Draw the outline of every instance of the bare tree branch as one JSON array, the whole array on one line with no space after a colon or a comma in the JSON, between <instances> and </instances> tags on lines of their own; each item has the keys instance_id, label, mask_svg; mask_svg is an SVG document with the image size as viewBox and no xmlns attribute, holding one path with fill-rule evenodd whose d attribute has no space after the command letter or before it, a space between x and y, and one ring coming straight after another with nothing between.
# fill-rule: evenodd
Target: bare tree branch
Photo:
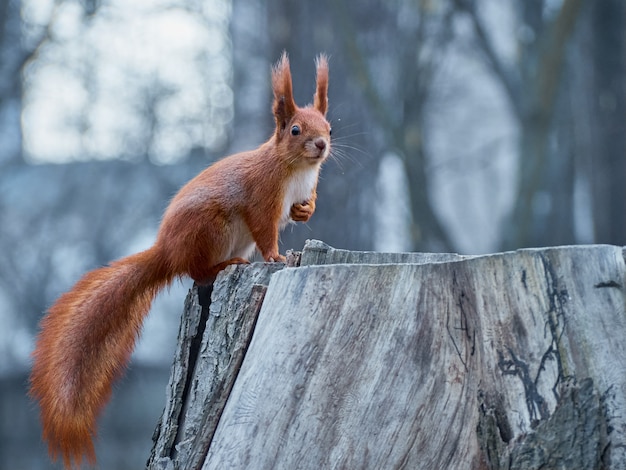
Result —
<instances>
[{"instance_id":1,"label":"bare tree branch","mask_svg":"<svg viewBox=\"0 0 626 470\"><path fill-rule=\"evenodd\" d=\"M437 248L452 250L453 244L441 223L430 201L426 173L426 152L422 137L424 105L431 87L432 80L442 49L451 37L450 26L454 10L450 9L437 19L439 26L435 37L441 41L427 39L430 32L427 27L430 20L429 14L421 4L414 5L420 18L413 30L402 32L402 42L411 45L401 50L396 62L400 79L398 100L391 103L387 102L376 85L376 78L372 76L366 60L366 55L357 41L358 36L352 16L348 13L345 1L332 2L340 27L342 39L351 68L363 90L375 118L381 127L387 134L388 144L398 150L403 161L406 173L410 181L409 194L412 220L410 224L413 234L413 247L420 250ZM429 47L436 47L437 53L428 53Z\"/></svg>"},{"instance_id":2,"label":"bare tree branch","mask_svg":"<svg viewBox=\"0 0 626 470\"><path fill-rule=\"evenodd\" d=\"M506 92L510 102L517 115L521 115L522 105L521 85L519 75L499 57L485 28L479 14L476 9L475 3L467 0L453 0L458 9L467 14L472 23L472 26L476 35L477 42L480 49L483 53L487 63L495 75L498 77Z\"/></svg>"}]
</instances>

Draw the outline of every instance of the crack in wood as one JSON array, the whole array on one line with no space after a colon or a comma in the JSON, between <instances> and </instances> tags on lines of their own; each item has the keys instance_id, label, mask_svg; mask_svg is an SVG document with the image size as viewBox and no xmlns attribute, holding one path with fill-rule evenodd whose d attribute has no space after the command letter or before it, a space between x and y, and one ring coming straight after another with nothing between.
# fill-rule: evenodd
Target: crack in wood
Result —
<instances>
[{"instance_id":1,"label":"crack in wood","mask_svg":"<svg viewBox=\"0 0 626 470\"><path fill-rule=\"evenodd\" d=\"M536 380L531 379L528 364L517 357L510 347L506 347L511 358L507 361L504 357L502 351L498 350L498 366L503 374L517 376L520 380L524 388L525 400L531 421L531 428L535 428L541 420L549 418L550 414L545 400L539 392L537 388L537 384Z\"/></svg>"},{"instance_id":2,"label":"crack in wood","mask_svg":"<svg viewBox=\"0 0 626 470\"><path fill-rule=\"evenodd\" d=\"M507 417L501 395L496 392L489 392L482 389L478 389L477 398L479 415L476 430L478 441L485 460L486 467L490 469L499 469L503 467L500 464L507 451L507 446L513 438L514 434Z\"/></svg>"},{"instance_id":3,"label":"crack in wood","mask_svg":"<svg viewBox=\"0 0 626 470\"><path fill-rule=\"evenodd\" d=\"M513 439L514 434L508 419L502 397L499 393L489 393L479 388L477 395L480 410L483 415L491 414L494 417L496 426L501 440L507 444Z\"/></svg>"},{"instance_id":4,"label":"crack in wood","mask_svg":"<svg viewBox=\"0 0 626 470\"><path fill-rule=\"evenodd\" d=\"M526 470L542 468L571 468L602 469L608 467L610 442L607 436L607 421L604 414L602 397L598 396L592 378L587 378L578 383L574 378L561 382L560 399L552 415L538 425L534 431L506 441L498 432L502 429L497 417L497 398L480 390L478 395L479 409L479 419L477 427L477 434L487 469L494 470Z\"/></svg>"},{"instance_id":5,"label":"crack in wood","mask_svg":"<svg viewBox=\"0 0 626 470\"><path fill-rule=\"evenodd\" d=\"M613 280L608 280L610 281L600 282L594 285L595 288L615 288L622 289L623 286L617 282Z\"/></svg>"},{"instance_id":6,"label":"crack in wood","mask_svg":"<svg viewBox=\"0 0 626 470\"><path fill-rule=\"evenodd\" d=\"M228 397L237 378L250 343L258 318L265 296L268 287L257 283L252 286L249 303L243 308L249 312L252 319L252 324L249 335L243 338L241 352L233 360L232 368L233 375L227 377L222 381L214 394L206 397L204 406L212 408L216 412L203 414L200 427L199 425L200 432L196 435L193 446L195 451L185 469L193 469L200 468L207 455L216 430L222 415L227 398L222 406L215 406L214 400L215 396L221 396ZM234 343L239 340L240 335L229 339L229 342ZM242 334L241 328L238 333Z\"/></svg>"},{"instance_id":7,"label":"crack in wood","mask_svg":"<svg viewBox=\"0 0 626 470\"><path fill-rule=\"evenodd\" d=\"M529 365L518 357L511 348L507 347L510 359L505 359L502 351L498 350L498 366L503 374L517 376L524 386L525 399L531 422L531 428L536 428L540 421L548 419L550 415L548 403L539 391L539 382L542 372L546 371L546 363L550 360L555 360L557 368L557 376L551 390L557 402L559 401L559 385L566 379L561 354L559 348L564 331L565 322L564 305L569 297L566 289L561 289L551 261L541 253L540 258L544 271L544 276L546 283L546 295L549 302L549 308L547 312L545 326L551 340L546 351L542 354L537 372L533 380L531 377Z\"/></svg>"},{"instance_id":8,"label":"crack in wood","mask_svg":"<svg viewBox=\"0 0 626 470\"><path fill-rule=\"evenodd\" d=\"M458 346L450 328L450 310L451 309L447 308L446 315L446 329L458 356L460 360L463 365L466 372L468 372L468 368L466 363L463 358L460 350Z\"/></svg>"},{"instance_id":9,"label":"crack in wood","mask_svg":"<svg viewBox=\"0 0 626 470\"><path fill-rule=\"evenodd\" d=\"M189 404L188 396L190 391L192 381L194 376L196 363L201 346L209 314L209 309L211 302L211 296L213 289L213 284L206 286L195 286L197 289L198 301L201 307L200 318L196 333L191 339L188 351L188 366L186 369L185 383L181 395L181 401L183 405L178 416L178 429L182 429L183 426L187 408ZM170 448L169 457L175 460L177 453L176 444L180 441L181 437L177 432L175 439Z\"/></svg>"},{"instance_id":10,"label":"crack in wood","mask_svg":"<svg viewBox=\"0 0 626 470\"><path fill-rule=\"evenodd\" d=\"M469 327L468 313L467 309L471 309L473 314L472 318L475 317L475 301L473 302L469 299L465 291L460 287L456 276L456 272L453 272L453 286L455 289L459 288L460 292L457 297L457 304L459 315L459 326L450 326L451 317L449 308L446 309L446 330L453 344L455 350L467 373L469 370L466 361L463 357L461 350L453 334L453 330L466 333L464 335L467 344L470 344L469 349L469 356L474 356L476 349L476 330Z\"/></svg>"},{"instance_id":11,"label":"crack in wood","mask_svg":"<svg viewBox=\"0 0 626 470\"><path fill-rule=\"evenodd\" d=\"M564 306L568 301L569 295L567 289L564 288L560 289L558 279L551 262L543 253L540 256L544 270L545 278L547 282L546 293L550 303L550 307L547 316L546 325L548 326L552 340L550 345L542 357L538 374L542 371L546 361L552 355L556 361L557 369L557 377L552 389L555 399L559 400L558 388L560 383L569 377L564 372L563 361L561 356L560 347L563 335L565 331L566 319Z\"/></svg>"}]
</instances>

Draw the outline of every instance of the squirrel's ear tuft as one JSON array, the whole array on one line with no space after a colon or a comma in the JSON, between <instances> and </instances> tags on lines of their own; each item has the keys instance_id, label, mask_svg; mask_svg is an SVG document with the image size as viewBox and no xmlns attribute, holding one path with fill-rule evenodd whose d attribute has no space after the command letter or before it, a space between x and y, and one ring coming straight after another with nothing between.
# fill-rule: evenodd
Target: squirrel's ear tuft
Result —
<instances>
[{"instance_id":1,"label":"squirrel's ear tuft","mask_svg":"<svg viewBox=\"0 0 626 470\"><path fill-rule=\"evenodd\" d=\"M272 69L272 84L274 96L273 111L276 121L277 131L282 132L295 113L297 109L293 96L292 87L292 82L289 61L286 51L284 51L280 59Z\"/></svg>"},{"instance_id":2,"label":"squirrel's ear tuft","mask_svg":"<svg viewBox=\"0 0 626 470\"><path fill-rule=\"evenodd\" d=\"M329 72L327 55L321 53L316 60L316 69L317 73L316 84L316 91L314 97L314 108L321 112L325 116L327 112L328 104L327 91L328 93L328 78Z\"/></svg>"}]
</instances>

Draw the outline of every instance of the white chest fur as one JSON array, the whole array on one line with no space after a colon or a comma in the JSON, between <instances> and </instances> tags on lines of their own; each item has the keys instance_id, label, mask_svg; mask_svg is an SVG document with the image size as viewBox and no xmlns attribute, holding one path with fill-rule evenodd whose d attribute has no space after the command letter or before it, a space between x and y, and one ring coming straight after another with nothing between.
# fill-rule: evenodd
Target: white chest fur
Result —
<instances>
[{"instance_id":1,"label":"white chest fur","mask_svg":"<svg viewBox=\"0 0 626 470\"><path fill-rule=\"evenodd\" d=\"M280 223L281 228L291 221L290 216L290 210L292 205L296 203L301 203L306 201L310 198L318 177L319 169L319 165L315 165L309 169L302 170L294 174L288 182L285 191L281 216Z\"/></svg>"}]
</instances>

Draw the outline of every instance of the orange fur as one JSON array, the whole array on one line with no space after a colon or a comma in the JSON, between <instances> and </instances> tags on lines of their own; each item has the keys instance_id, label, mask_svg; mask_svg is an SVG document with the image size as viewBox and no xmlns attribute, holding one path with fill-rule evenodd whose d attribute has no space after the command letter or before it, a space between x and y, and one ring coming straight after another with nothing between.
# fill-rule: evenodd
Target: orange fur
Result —
<instances>
[{"instance_id":1,"label":"orange fur","mask_svg":"<svg viewBox=\"0 0 626 470\"><path fill-rule=\"evenodd\" d=\"M313 106L300 108L294 103L288 57L284 53L272 72L276 129L273 136L257 149L228 157L210 166L184 186L173 199L165 213L154 246L148 250L122 259L88 273L69 291L59 298L42 321L35 351L30 394L39 402L44 438L54 459L61 457L66 468L80 466L84 458L93 465L96 461L93 440L97 431L97 418L110 397L113 382L123 374L152 301L159 290L178 276L188 275L200 283L212 282L219 271L230 264L244 262L255 246L266 261L284 261L278 250L278 232L290 221L308 221L315 209L316 190L319 168L330 152L330 126L325 118L327 107L328 66L324 55L317 59L317 83Z\"/></svg>"}]
</instances>

